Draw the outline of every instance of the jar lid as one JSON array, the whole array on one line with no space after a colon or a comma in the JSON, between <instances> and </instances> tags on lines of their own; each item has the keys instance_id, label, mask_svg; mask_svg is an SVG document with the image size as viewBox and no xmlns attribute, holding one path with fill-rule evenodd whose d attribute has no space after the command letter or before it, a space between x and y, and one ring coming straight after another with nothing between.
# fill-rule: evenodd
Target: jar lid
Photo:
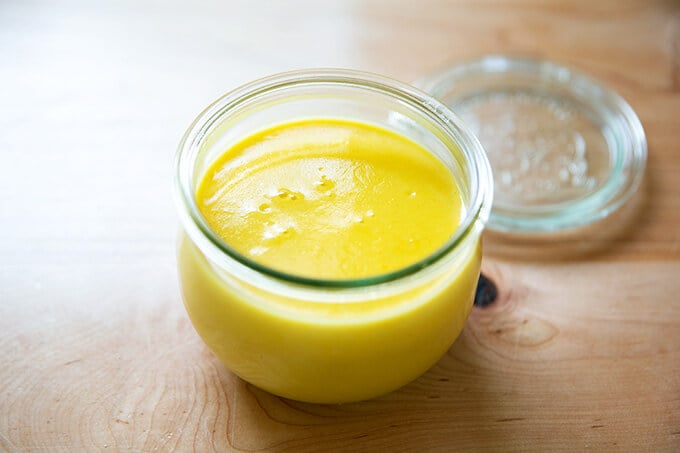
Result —
<instances>
[{"instance_id":1,"label":"jar lid","mask_svg":"<svg viewBox=\"0 0 680 453\"><path fill-rule=\"evenodd\" d=\"M486 150L494 175L494 202L488 226L491 230L515 233L532 233L555 232L585 225L604 218L621 206L639 187L646 163L647 147L644 131L638 117L625 100L608 88L573 70L550 62L503 56L490 56L450 68L422 79L415 84L446 105L468 125Z\"/></svg>"}]
</instances>

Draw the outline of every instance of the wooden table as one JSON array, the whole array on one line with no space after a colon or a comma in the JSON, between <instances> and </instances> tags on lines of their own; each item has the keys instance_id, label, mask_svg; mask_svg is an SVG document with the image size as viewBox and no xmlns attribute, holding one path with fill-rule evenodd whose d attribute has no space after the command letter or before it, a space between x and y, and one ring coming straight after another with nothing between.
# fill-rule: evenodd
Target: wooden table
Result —
<instances>
[{"instance_id":1,"label":"wooden table","mask_svg":"<svg viewBox=\"0 0 680 453\"><path fill-rule=\"evenodd\" d=\"M0 4L0 444L4 451L354 451L553 450L680 451L680 3L671 1L540 1L333 2L167 1L66 2L6 0ZM638 195L617 218L579 236L541 243L506 243L487 236L484 269L500 286L499 301L486 309L475 309L463 334L435 367L407 387L377 400L347 405L313 405L284 400L241 382L215 360L193 331L179 297L174 252L177 224L171 194L174 149L193 116L213 99L242 82L287 69L328 66L364 69L410 81L439 67L488 53L515 53L549 58L592 74L622 94L638 113L649 137L649 159L645 183Z\"/></svg>"}]
</instances>

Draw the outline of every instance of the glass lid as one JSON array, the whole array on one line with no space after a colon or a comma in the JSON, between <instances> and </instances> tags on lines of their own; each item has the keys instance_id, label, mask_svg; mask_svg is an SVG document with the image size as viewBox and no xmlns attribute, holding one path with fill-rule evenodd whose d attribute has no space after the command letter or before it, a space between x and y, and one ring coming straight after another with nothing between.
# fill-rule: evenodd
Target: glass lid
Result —
<instances>
[{"instance_id":1,"label":"glass lid","mask_svg":"<svg viewBox=\"0 0 680 453\"><path fill-rule=\"evenodd\" d=\"M606 217L622 205L638 188L645 168L647 149L644 131L634 111L620 96L592 79L567 68L550 62L502 56L490 56L450 68L420 80L416 85L441 101L463 119L485 148L493 170L495 187L494 202L488 228L496 231L522 233L554 232L585 225Z\"/></svg>"}]
</instances>

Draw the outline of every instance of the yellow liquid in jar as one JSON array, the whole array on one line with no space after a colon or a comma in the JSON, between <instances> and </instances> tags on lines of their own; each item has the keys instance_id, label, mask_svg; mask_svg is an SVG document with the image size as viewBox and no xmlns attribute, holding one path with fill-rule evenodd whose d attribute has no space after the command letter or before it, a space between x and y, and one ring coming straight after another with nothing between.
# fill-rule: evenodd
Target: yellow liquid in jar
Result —
<instances>
[{"instance_id":1,"label":"yellow liquid in jar","mask_svg":"<svg viewBox=\"0 0 680 453\"><path fill-rule=\"evenodd\" d=\"M400 135L363 123L340 120L310 120L283 124L255 134L231 147L207 169L195 193L198 207L210 226L229 246L251 260L289 274L326 279L363 278L394 271L422 260L443 245L457 227L464 210L457 183L442 163L423 148ZM421 375L444 354L460 333L471 310L481 259L478 238L460 245L460 253L402 281L351 289L347 299L344 290L302 289L282 290L267 279L251 282L230 271L217 269L186 234L182 236L178 253L180 277L185 305L196 330L213 352L232 371L250 383L281 396L309 402L332 403L364 400L395 390Z\"/></svg>"},{"instance_id":2,"label":"yellow liquid in jar","mask_svg":"<svg viewBox=\"0 0 680 453\"><path fill-rule=\"evenodd\" d=\"M210 226L227 244L253 261L290 274L323 279L349 279L373 276L401 269L425 258L445 243L458 226L462 211L461 199L456 183L442 162L417 144L392 132L362 123L334 120L310 120L285 124L257 133L232 147L213 164L203 178L196 195L200 210Z\"/></svg>"}]
</instances>

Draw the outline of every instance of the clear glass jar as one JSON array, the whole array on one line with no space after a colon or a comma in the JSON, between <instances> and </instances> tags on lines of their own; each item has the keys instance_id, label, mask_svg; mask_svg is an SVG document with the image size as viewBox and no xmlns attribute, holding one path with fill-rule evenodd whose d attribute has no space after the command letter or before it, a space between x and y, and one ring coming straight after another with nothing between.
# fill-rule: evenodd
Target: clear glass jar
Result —
<instances>
[{"instance_id":1,"label":"clear glass jar","mask_svg":"<svg viewBox=\"0 0 680 453\"><path fill-rule=\"evenodd\" d=\"M461 331L471 309L481 262L480 236L489 215L493 194L491 170L481 145L454 114L435 99L406 84L372 74L335 70L289 72L252 82L220 98L197 117L181 141L177 157L176 198L183 231L178 246L179 275L186 309L197 332L221 361L242 379L280 396L308 402L331 403L365 400L395 390L421 375L445 353ZM375 277L350 280L318 280L281 272L261 265L236 252L210 229L196 206L195 189L211 163L233 144L265 127L304 118L339 118L373 124L410 138L438 157L447 167L459 185L465 212L460 226L444 245L425 259L400 270Z\"/></svg>"}]
</instances>

